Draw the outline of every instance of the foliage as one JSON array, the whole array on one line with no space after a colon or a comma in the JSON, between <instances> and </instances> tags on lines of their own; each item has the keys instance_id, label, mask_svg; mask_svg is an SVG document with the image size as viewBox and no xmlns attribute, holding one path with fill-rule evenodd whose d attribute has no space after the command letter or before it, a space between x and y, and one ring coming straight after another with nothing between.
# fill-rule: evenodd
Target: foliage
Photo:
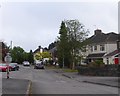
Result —
<instances>
[{"instance_id":1,"label":"foliage","mask_svg":"<svg viewBox=\"0 0 120 96\"><path fill-rule=\"evenodd\" d=\"M12 49L10 49L11 51L10 50L12 58L12 62L18 62L16 63L22 64L23 61L29 61L31 63L35 62L34 61L32 50L31 49L29 53L24 51L24 49L18 46L16 48L16 46Z\"/></svg>"},{"instance_id":2,"label":"foliage","mask_svg":"<svg viewBox=\"0 0 120 96\"><path fill-rule=\"evenodd\" d=\"M35 59L40 60L44 58L51 58L51 54L48 52L41 52L43 53L39 52L35 54Z\"/></svg>"},{"instance_id":3,"label":"foliage","mask_svg":"<svg viewBox=\"0 0 120 96\"><path fill-rule=\"evenodd\" d=\"M65 66L66 65L72 68L73 69L74 69L76 64L77 64L80 59L81 61L82 55L80 55L80 50L84 50L85 48L84 49L85 42L83 41L87 38L88 34L88 31L86 31L83 24L82 24L77 20L65 20L67 21L62 21L59 33L60 34L59 41L57 48L58 52L58 58L59 64L63 66L63 62Z\"/></svg>"},{"instance_id":4,"label":"foliage","mask_svg":"<svg viewBox=\"0 0 120 96\"><path fill-rule=\"evenodd\" d=\"M34 58L32 50L30 50L30 52L28 54L28 60L30 63L34 63Z\"/></svg>"},{"instance_id":5,"label":"foliage","mask_svg":"<svg viewBox=\"0 0 120 96\"><path fill-rule=\"evenodd\" d=\"M15 47L11 50L12 62L16 62L21 64L24 60L25 55L24 57L25 52L22 48L18 46L19 47Z\"/></svg>"},{"instance_id":6,"label":"foliage","mask_svg":"<svg viewBox=\"0 0 120 96\"><path fill-rule=\"evenodd\" d=\"M57 47L58 58L58 62L60 66L60 67L64 67L65 66L69 67L70 61L71 60L70 57L70 51L69 47L70 49L69 45L67 33L66 27L64 22L62 20L61 26L59 31L60 37L58 38L59 40Z\"/></svg>"},{"instance_id":7,"label":"foliage","mask_svg":"<svg viewBox=\"0 0 120 96\"><path fill-rule=\"evenodd\" d=\"M43 52L42 54L42 58L51 58L51 54L48 52Z\"/></svg>"},{"instance_id":8,"label":"foliage","mask_svg":"<svg viewBox=\"0 0 120 96\"><path fill-rule=\"evenodd\" d=\"M42 55L41 52L39 52L35 54L35 59L40 60L42 59Z\"/></svg>"},{"instance_id":9,"label":"foliage","mask_svg":"<svg viewBox=\"0 0 120 96\"><path fill-rule=\"evenodd\" d=\"M104 67L105 65L102 60L96 60L88 64L88 66L93 68Z\"/></svg>"},{"instance_id":10,"label":"foliage","mask_svg":"<svg viewBox=\"0 0 120 96\"><path fill-rule=\"evenodd\" d=\"M77 58L82 58L82 53L81 55L80 50L84 50L85 49L84 46L85 43L84 42L85 39L87 38L89 31L86 31L83 24L81 23L77 20L67 20L65 21L67 30L68 34L67 32L68 36L68 40L70 45L69 44L70 47L72 59L71 61L73 62L71 62L72 66L71 64L72 69L74 69L76 64L77 64Z\"/></svg>"}]
</instances>

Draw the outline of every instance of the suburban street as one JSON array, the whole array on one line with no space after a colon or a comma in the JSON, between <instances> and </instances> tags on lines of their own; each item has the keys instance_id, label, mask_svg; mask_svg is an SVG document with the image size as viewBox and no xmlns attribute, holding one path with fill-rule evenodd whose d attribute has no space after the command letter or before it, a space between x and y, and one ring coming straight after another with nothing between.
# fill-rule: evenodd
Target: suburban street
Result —
<instances>
[{"instance_id":1,"label":"suburban street","mask_svg":"<svg viewBox=\"0 0 120 96\"><path fill-rule=\"evenodd\" d=\"M33 66L29 67L25 67L21 65L20 66L20 70L18 71L14 71L10 72L10 78L31 80L32 84L31 89L31 94L118 94L118 89L117 87L113 87L101 85L87 83L80 81L82 82L78 82L77 80L63 76L59 73L54 72L52 69L44 69L46 70L40 69L34 69ZM6 78L6 72L3 72L2 78ZM3 81L2 83L4 84L5 82Z\"/></svg>"},{"instance_id":2,"label":"suburban street","mask_svg":"<svg viewBox=\"0 0 120 96\"><path fill-rule=\"evenodd\" d=\"M120 2L113 0L107 0L110 2L101 2L101 0L91 0L95 2L91 2L90 0L84 0L85 2L81 0L44 0L44 2L41 0L36 0L26 0L24 3L24 0L3 0L0 3L0 22L1 20L0 27L1 30L0 35L0 96L14 96L18 95L23 96L28 96L55 95L60 95L95 96L120 96L120 33L120 29L118 27L120 20L118 17L120 17Z\"/></svg>"}]
</instances>

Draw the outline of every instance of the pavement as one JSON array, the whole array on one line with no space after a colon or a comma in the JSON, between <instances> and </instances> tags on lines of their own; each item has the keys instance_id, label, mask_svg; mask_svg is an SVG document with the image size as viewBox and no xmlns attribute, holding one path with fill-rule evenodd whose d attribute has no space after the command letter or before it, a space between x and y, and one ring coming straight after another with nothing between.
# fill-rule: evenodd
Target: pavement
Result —
<instances>
[{"instance_id":1,"label":"pavement","mask_svg":"<svg viewBox=\"0 0 120 96\"><path fill-rule=\"evenodd\" d=\"M120 88L120 77L109 77L95 76L84 76L77 73L79 72L65 72L61 69L54 69L53 71L62 75L68 78L74 79L75 80L79 82L83 82L88 83L102 85L107 86Z\"/></svg>"},{"instance_id":2,"label":"pavement","mask_svg":"<svg viewBox=\"0 0 120 96\"><path fill-rule=\"evenodd\" d=\"M7 78L2 78L2 96L10 96L8 95L15 96L13 95L17 96L15 95L20 94L23 96L29 96L30 92L31 82L30 80L16 79L12 78L6 79Z\"/></svg>"}]
</instances>

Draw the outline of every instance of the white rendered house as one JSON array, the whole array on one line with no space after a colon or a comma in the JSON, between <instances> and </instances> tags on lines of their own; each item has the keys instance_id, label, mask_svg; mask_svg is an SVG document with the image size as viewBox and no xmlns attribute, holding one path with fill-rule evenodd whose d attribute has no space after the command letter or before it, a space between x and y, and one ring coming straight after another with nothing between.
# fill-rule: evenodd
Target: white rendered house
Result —
<instances>
[{"instance_id":1,"label":"white rendered house","mask_svg":"<svg viewBox=\"0 0 120 96\"><path fill-rule=\"evenodd\" d=\"M87 39L88 43L86 47L86 53L87 57L86 58L88 63L93 61L96 60L103 60L103 61L105 64L109 63L111 63L107 61L107 63L106 62L104 58L105 58L104 56L116 50L117 49L117 45L116 41L118 40L118 34L117 34L113 32L108 33L106 34L102 32L103 31L98 29L94 31L94 35Z\"/></svg>"}]
</instances>

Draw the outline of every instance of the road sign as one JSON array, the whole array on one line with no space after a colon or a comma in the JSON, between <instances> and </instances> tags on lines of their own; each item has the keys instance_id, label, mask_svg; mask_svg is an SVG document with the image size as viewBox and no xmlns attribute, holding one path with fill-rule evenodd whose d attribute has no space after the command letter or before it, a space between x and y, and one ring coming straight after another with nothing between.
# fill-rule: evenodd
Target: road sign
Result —
<instances>
[{"instance_id":1,"label":"road sign","mask_svg":"<svg viewBox=\"0 0 120 96\"><path fill-rule=\"evenodd\" d=\"M12 60L12 56L11 58L10 53L7 53L7 56L5 56L5 61L6 63L10 63Z\"/></svg>"},{"instance_id":2,"label":"road sign","mask_svg":"<svg viewBox=\"0 0 120 96\"><path fill-rule=\"evenodd\" d=\"M7 79L9 79L9 64L12 60L12 56L11 58L10 53L7 53L7 57L6 55L5 58L4 58L7 65Z\"/></svg>"}]
</instances>

